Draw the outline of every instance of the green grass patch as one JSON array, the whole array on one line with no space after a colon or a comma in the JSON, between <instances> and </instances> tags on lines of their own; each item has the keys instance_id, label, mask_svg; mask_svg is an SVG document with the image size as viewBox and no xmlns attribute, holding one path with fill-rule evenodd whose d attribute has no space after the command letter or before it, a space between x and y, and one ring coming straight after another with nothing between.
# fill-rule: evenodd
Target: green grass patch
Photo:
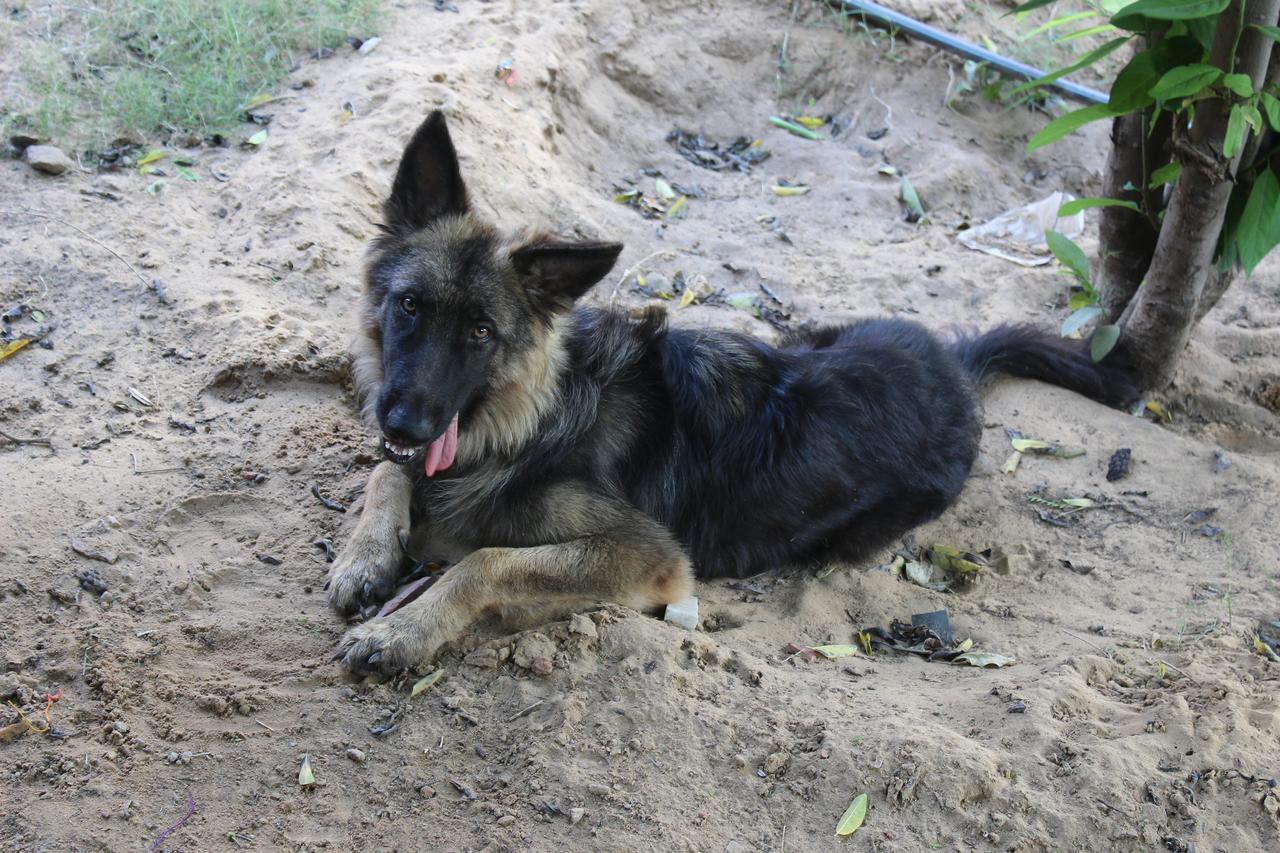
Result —
<instances>
[{"instance_id":1,"label":"green grass patch","mask_svg":"<svg viewBox=\"0 0 1280 853\"><path fill-rule=\"evenodd\" d=\"M67 147L105 146L122 139L140 143L193 135L201 137L228 130L243 120L245 108L256 97L274 94L291 69L318 50L339 48L347 36L367 37L375 34L384 0L100 0L95 4L53 4L36 10L28 6L18 20L16 43L23 54L21 74L6 84L0 116L8 132L23 130Z\"/></svg>"}]
</instances>

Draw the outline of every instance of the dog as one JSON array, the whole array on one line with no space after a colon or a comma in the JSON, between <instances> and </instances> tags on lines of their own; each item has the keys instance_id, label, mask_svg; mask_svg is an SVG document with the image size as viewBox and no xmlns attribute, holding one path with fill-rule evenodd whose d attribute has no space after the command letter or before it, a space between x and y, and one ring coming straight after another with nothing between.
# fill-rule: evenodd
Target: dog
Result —
<instances>
[{"instance_id":1,"label":"dog","mask_svg":"<svg viewBox=\"0 0 1280 853\"><path fill-rule=\"evenodd\" d=\"M1118 352L1095 364L1085 342L1066 340L1020 324L943 340L911 320L873 319L792 332L775 345L732 331L669 329L660 310L634 315L577 306L577 301L612 269L623 246L612 242L569 242L544 232L505 235L479 219L471 205L444 115L437 110L417 129L402 155L384 211L385 223L369 254L352 370L367 416L380 427L386 459L370 474L362 515L325 584L332 607L347 616L366 612L393 595L419 541L457 561L422 595L392 614L350 627L335 656L355 675L387 674L424 664L481 616L527 614L606 600L644 610L687 598L695 577L747 576L785 565L860 558L943 512L958 497L976 457L981 429L978 389L982 377L998 372L1047 381L1115 406L1137 398L1132 372Z\"/></svg>"}]
</instances>

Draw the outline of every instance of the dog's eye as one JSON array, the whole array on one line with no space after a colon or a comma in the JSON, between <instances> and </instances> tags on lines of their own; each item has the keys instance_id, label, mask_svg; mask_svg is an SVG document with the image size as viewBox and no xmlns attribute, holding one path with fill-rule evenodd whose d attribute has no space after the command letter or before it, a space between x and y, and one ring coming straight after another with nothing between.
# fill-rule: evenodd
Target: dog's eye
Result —
<instances>
[{"instance_id":1,"label":"dog's eye","mask_svg":"<svg viewBox=\"0 0 1280 853\"><path fill-rule=\"evenodd\" d=\"M487 340L491 338L493 334L491 327L482 324L475 327L472 332L472 337L474 340L481 341Z\"/></svg>"},{"instance_id":2,"label":"dog's eye","mask_svg":"<svg viewBox=\"0 0 1280 853\"><path fill-rule=\"evenodd\" d=\"M406 314L413 315L416 313L417 308L416 301L410 296L405 296L400 301L400 307Z\"/></svg>"}]
</instances>

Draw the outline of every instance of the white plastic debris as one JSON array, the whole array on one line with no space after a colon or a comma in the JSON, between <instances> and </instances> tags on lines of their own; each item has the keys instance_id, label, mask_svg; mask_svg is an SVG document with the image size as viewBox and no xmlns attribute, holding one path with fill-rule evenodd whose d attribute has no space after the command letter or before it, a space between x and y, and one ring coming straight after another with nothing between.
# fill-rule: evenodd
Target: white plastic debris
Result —
<instances>
[{"instance_id":1,"label":"white plastic debris","mask_svg":"<svg viewBox=\"0 0 1280 853\"><path fill-rule=\"evenodd\" d=\"M698 608L698 600L696 596L692 596L672 604L668 605L664 614L664 620L681 626L691 631L697 629L699 619Z\"/></svg>"},{"instance_id":2,"label":"white plastic debris","mask_svg":"<svg viewBox=\"0 0 1280 853\"><path fill-rule=\"evenodd\" d=\"M1046 230L1058 231L1071 239L1083 233L1085 221L1083 210L1069 217L1059 217L1058 212L1062 205L1075 199L1070 193L1056 192L1046 198L1006 212L983 224L960 232L956 237L964 246L1025 266L1040 266L1048 263L1053 258L1043 236Z\"/></svg>"}]
</instances>

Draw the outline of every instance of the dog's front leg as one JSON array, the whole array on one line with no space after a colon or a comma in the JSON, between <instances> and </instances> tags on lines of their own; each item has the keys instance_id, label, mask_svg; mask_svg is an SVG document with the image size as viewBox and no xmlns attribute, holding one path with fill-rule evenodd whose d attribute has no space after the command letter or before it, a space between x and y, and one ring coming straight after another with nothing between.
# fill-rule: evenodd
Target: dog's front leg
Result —
<instances>
[{"instance_id":1,"label":"dog's front leg","mask_svg":"<svg viewBox=\"0 0 1280 853\"><path fill-rule=\"evenodd\" d=\"M642 609L678 601L688 595L692 579L691 563L666 529L636 511L633 519L612 530L553 545L519 548L482 548L452 567L428 592L387 618L371 620L347 631L338 654L351 671L360 675L375 672L386 674L427 663L443 644L453 639L486 610L529 603L611 601Z\"/></svg>"},{"instance_id":2,"label":"dog's front leg","mask_svg":"<svg viewBox=\"0 0 1280 853\"><path fill-rule=\"evenodd\" d=\"M375 468L365 488L362 514L349 541L333 564L326 586L330 603L340 613L351 615L370 605L386 600L393 594L406 557L402 545L410 532L411 481L400 467L390 462L383 462Z\"/></svg>"}]
</instances>

